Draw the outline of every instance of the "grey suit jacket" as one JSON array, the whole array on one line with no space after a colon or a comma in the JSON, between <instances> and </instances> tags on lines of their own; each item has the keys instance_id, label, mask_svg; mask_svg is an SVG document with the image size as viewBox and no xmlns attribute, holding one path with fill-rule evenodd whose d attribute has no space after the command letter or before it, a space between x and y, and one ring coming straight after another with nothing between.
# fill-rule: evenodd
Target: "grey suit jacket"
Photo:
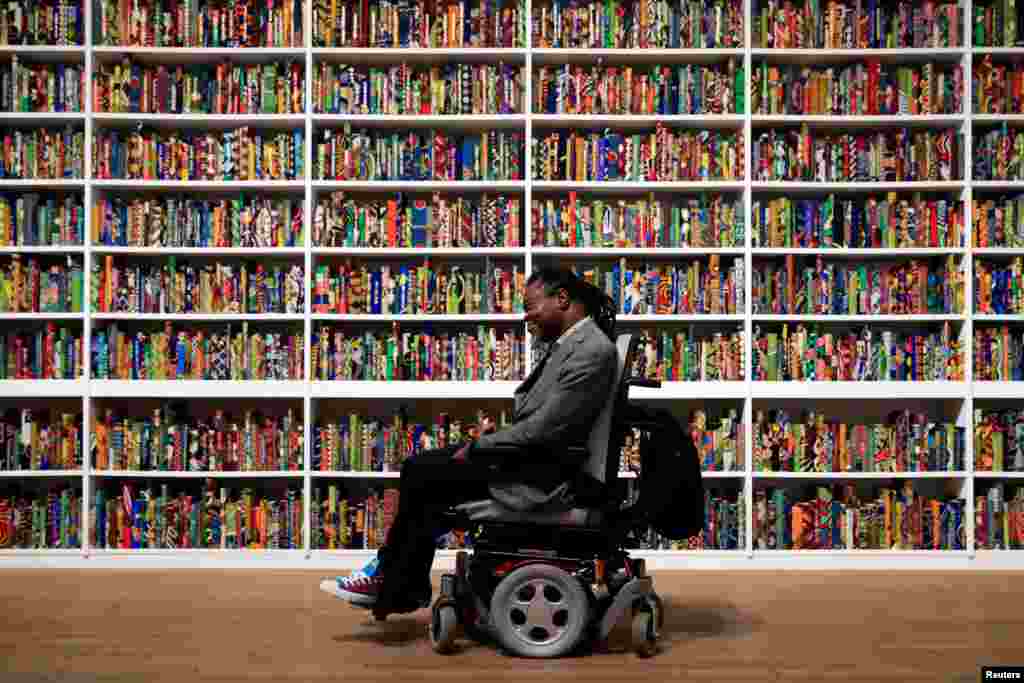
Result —
<instances>
[{"instance_id":1,"label":"grey suit jacket","mask_svg":"<svg viewBox=\"0 0 1024 683\"><path fill-rule=\"evenodd\" d=\"M583 464L567 452L568 445L585 445L593 424L607 400L617 365L617 349L592 319L588 319L556 347L540 373L535 369L515 391L515 411L512 424L502 430L480 437L476 443L479 448L512 446L528 450L531 455L514 461L503 461L499 467L521 483L491 484L491 494L505 506L521 510L538 508L563 497L567 488L562 484L573 477Z\"/></svg>"}]
</instances>

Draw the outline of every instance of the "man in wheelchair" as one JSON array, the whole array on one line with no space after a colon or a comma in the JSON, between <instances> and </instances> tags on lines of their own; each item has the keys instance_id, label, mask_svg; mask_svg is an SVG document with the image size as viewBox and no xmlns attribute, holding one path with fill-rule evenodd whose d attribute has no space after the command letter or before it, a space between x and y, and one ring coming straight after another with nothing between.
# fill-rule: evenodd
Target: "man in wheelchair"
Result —
<instances>
[{"instance_id":1,"label":"man in wheelchair","mask_svg":"<svg viewBox=\"0 0 1024 683\"><path fill-rule=\"evenodd\" d=\"M398 511L384 546L366 567L347 576L322 581L321 590L373 611L378 620L431 605L430 573L437 537L450 529L481 525L472 558L460 551L456 560L456 574L443 577L440 597L434 605L431 637L438 652L450 651L455 627L460 624L469 632L494 634L506 648L520 655L546 657L563 655L577 645L588 630L604 637L617 619L629 610L634 611L634 638L639 653L652 653L662 606L640 560L631 560L621 548L629 527L637 521L619 513L622 495L617 452L610 452L623 427L613 435L612 411L623 407L627 384L660 385L640 380L621 382L628 355L635 353L636 341L630 334L614 339L615 309L609 296L567 270L542 269L529 276L525 293L526 325L548 348L516 391L513 421L507 428L484 434L474 442L423 452L407 460L402 467ZM596 585L606 592L596 596Z\"/></svg>"}]
</instances>

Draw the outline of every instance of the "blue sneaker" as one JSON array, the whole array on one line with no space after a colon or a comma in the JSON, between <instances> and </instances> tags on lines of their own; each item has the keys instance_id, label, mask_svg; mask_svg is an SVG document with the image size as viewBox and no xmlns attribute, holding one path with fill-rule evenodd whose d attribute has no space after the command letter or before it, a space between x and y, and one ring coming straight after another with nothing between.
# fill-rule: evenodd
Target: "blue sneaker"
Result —
<instances>
[{"instance_id":1,"label":"blue sneaker","mask_svg":"<svg viewBox=\"0 0 1024 683\"><path fill-rule=\"evenodd\" d=\"M322 591L357 604L371 606L376 602L375 598L365 594L366 586L372 584L377 584L372 579L377 576L378 568L378 559L376 556L363 567L346 576L339 576L332 579L324 579L320 585Z\"/></svg>"}]
</instances>

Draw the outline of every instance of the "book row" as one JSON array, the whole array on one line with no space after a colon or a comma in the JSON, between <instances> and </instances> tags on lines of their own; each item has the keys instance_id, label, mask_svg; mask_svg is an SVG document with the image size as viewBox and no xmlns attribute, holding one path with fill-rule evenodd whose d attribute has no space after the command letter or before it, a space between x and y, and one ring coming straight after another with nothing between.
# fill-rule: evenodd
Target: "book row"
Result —
<instances>
[{"instance_id":1,"label":"book row","mask_svg":"<svg viewBox=\"0 0 1024 683\"><path fill-rule=\"evenodd\" d=\"M0 312L11 313L40 313L83 312L83 298L82 294L83 280L81 257L66 256L54 259L23 258L21 254L12 254L5 258L0 258Z\"/></svg>"},{"instance_id":2,"label":"book row","mask_svg":"<svg viewBox=\"0 0 1024 683\"><path fill-rule=\"evenodd\" d=\"M317 180L438 181L478 181L521 180L524 163L524 135L523 131L501 130L458 134L432 129L413 129L402 131L379 129L354 130L346 123L342 129L318 129L313 148L313 178Z\"/></svg>"},{"instance_id":3,"label":"book row","mask_svg":"<svg viewBox=\"0 0 1024 683\"><path fill-rule=\"evenodd\" d=\"M744 5L737 0L715 0L705 2L698 0L582 0L539 0L532 5L532 46L542 48L656 49L699 48L734 48L742 46L744 33Z\"/></svg>"},{"instance_id":4,"label":"book row","mask_svg":"<svg viewBox=\"0 0 1024 683\"><path fill-rule=\"evenodd\" d=\"M869 132L843 133L813 130L804 123L800 128L774 129L757 133L752 145L752 172L755 181L871 182L944 181L959 180L963 174L963 144L960 135L953 129L916 130L907 128ZM981 162L975 156L975 169Z\"/></svg>"},{"instance_id":5,"label":"book row","mask_svg":"<svg viewBox=\"0 0 1024 683\"><path fill-rule=\"evenodd\" d=\"M209 481L199 496L187 491L183 483L172 495L169 484L161 483L158 490L154 484L123 483L120 492L99 488L89 502L89 546L98 549L166 549L177 548L262 549L266 550L299 549L303 547L304 501L301 489L290 488L277 492L259 493L250 488L228 488Z\"/></svg>"},{"instance_id":6,"label":"book row","mask_svg":"<svg viewBox=\"0 0 1024 683\"><path fill-rule=\"evenodd\" d=\"M161 331L123 331L115 322L106 329L94 330L91 337L91 366L94 379L147 380L191 379L196 380L304 380L304 335L296 332L249 332L248 323L243 321L239 326L225 325L208 329L176 328L168 321Z\"/></svg>"},{"instance_id":7,"label":"book row","mask_svg":"<svg viewBox=\"0 0 1024 683\"><path fill-rule=\"evenodd\" d=\"M980 381L1024 381L1024 337L1018 331L1012 334L1008 325L995 327L975 327L974 332L973 350L974 364L974 379Z\"/></svg>"},{"instance_id":8,"label":"book row","mask_svg":"<svg viewBox=\"0 0 1024 683\"><path fill-rule=\"evenodd\" d=\"M92 427L92 465L99 471L180 472L293 471L302 470L303 423L289 409L286 415L274 416L247 409L240 417L218 408L210 417L193 418L181 404L166 403L147 417L117 414L110 408L98 412ZM892 411L883 423L849 423L828 419L822 412L808 411L795 418L785 409L756 410L753 427L753 464L755 472L843 473L965 472L965 428L908 410ZM477 438L488 422L500 429L509 423L508 413L502 411L494 417L481 408L467 418L440 412L431 424L416 422L403 406L388 418L356 414L320 420L312 429L311 467L312 471L397 472L402 462L420 452ZM82 466L81 416L54 408L38 409L7 409L0 420L0 471L74 470ZM1011 408L974 410L974 465L977 472L1024 472L1024 411ZM744 430L734 407L715 416L700 408L689 412L685 427L697 447L703 471L738 471L744 467ZM639 472L638 440L628 437L619 456L620 472Z\"/></svg>"},{"instance_id":9,"label":"book row","mask_svg":"<svg viewBox=\"0 0 1024 683\"><path fill-rule=\"evenodd\" d=\"M434 332L429 325L422 331L402 332L397 322L392 324L390 332L370 331L360 334L325 325L314 328L311 344L311 373L314 380L431 381L519 381L525 378L525 337L511 331L500 332L493 327L477 326L476 332Z\"/></svg>"},{"instance_id":10,"label":"book row","mask_svg":"<svg viewBox=\"0 0 1024 683\"><path fill-rule=\"evenodd\" d=\"M0 336L0 380L36 380L59 379L75 380L84 377L83 337L81 329L73 329L50 322L43 329L14 331L8 327Z\"/></svg>"},{"instance_id":11,"label":"book row","mask_svg":"<svg viewBox=\"0 0 1024 683\"><path fill-rule=\"evenodd\" d=\"M74 470L83 467L82 418L81 414L66 413L56 409L22 409L6 409L0 419L0 471Z\"/></svg>"},{"instance_id":12,"label":"book row","mask_svg":"<svg viewBox=\"0 0 1024 683\"><path fill-rule=\"evenodd\" d=\"M976 260L974 270L974 309L977 314L1024 314L1024 258L1016 257L1007 263L993 263L980 259Z\"/></svg>"},{"instance_id":13,"label":"book row","mask_svg":"<svg viewBox=\"0 0 1024 683\"><path fill-rule=\"evenodd\" d=\"M140 63L125 58L119 62L99 64L92 78L93 111L108 113L188 114L230 114L234 115L303 113L305 109L304 65L294 60L261 64L233 64L226 60L215 64L196 64L169 66Z\"/></svg>"},{"instance_id":14,"label":"book row","mask_svg":"<svg viewBox=\"0 0 1024 683\"><path fill-rule=\"evenodd\" d=\"M400 192L388 198L372 197L353 197L341 190L318 198L313 215L313 245L327 247L384 248L420 248L521 247L522 199L515 196L483 194L478 197L448 197L435 192L428 198Z\"/></svg>"},{"instance_id":15,"label":"book row","mask_svg":"<svg viewBox=\"0 0 1024 683\"><path fill-rule=\"evenodd\" d=\"M301 418L296 418L290 408L285 415L275 416L245 409L239 416L218 408L210 418L197 419L189 415L188 406L168 403L156 409L147 417L119 416L111 409L97 411L92 427L92 463L97 470L122 471L214 472L300 471L303 467L304 427Z\"/></svg>"},{"instance_id":16,"label":"book row","mask_svg":"<svg viewBox=\"0 0 1024 683\"><path fill-rule=\"evenodd\" d=\"M992 55L984 55L973 67L973 77L974 89L972 105L972 112L979 114L1006 114L1020 111L1024 104L1024 67L1015 63L993 63Z\"/></svg>"},{"instance_id":17,"label":"book row","mask_svg":"<svg viewBox=\"0 0 1024 683\"><path fill-rule=\"evenodd\" d=\"M963 247L965 228L964 202L943 196L931 197L918 192L908 196L888 193L860 198L844 198L840 195L829 194L823 198L795 199L784 197L769 199L755 199L752 203L752 243L755 248L884 248L889 249L955 247ZM1002 207L994 200L974 200L976 217L980 207L1001 218L1006 215L1005 207L1018 200L1006 200ZM978 220L972 225L978 230Z\"/></svg>"},{"instance_id":18,"label":"book row","mask_svg":"<svg viewBox=\"0 0 1024 683\"><path fill-rule=\"evenodd\" d=\"M691 314L741 314L744 310L744 260L740 257L733 258L731 266L722 267L720 255L712 254L705 260L693 259L689 265L658 263L631 263L624 257L613 263L599 262L591 265L573 264L571 268L584 279L602 290L611 298L618 314L636 314L680 315Z\"/></svg>"},{"instance_id":19,"label":"book row","mask_svg":"<svg viewBox=\"0 0 1024 683\"><path fill-rule=\"evenodd\" d=\"M39 64L25 64L16 53L11 58L11 68L0 72L0 112L84 112L85 82L85 71L81 65L70 65L45 63Z\"/></svg>"},{"instance_id":20,"label":"book row","mask_svg":"<svg viewBox=\"0 0 1024 683\"><path fill-rule=\"evenodd\" d=\"M1005 122L998 128L976 134L972 152L973 169L972 176L973 180L1015 180L1024 179L1024 131L1009 128Z\"/></svg>"},{"instance_id":21,"label":"book row","mask_svg":"<svg viewBox=\"0 0 1024 683\"><path fill-rule=\"evenodd\" d=\"M525 274L518 264L489 263L481 270L443 263L433 264L426 258L423 265L379 266L353 265L350 259L336 267L318 266L314 274L312 297L312 313L417 315L428 314L511 314L524 312Z\"/></svg>"},{"instance_id":22,"label":"book row","mask_svg":"<svg viewBox=\"0 0 1024 683\"><path fill-rule=\"evenodd\" d=\"M94 135L92 161L93 177L99 179L175 180L295 180L304 178L305 131L277 132L241 127L233 130L217 131L169 131L140 129L130 132L115 130L100 130Z\"/></svg>"},{"instance_id":23,"label":"book row","mask_svg":"<svg viewBox=\"0 0 1024 683\"><path fill-rule=\"evenodd\" d=\"M861 498L853 485L817 486L808 494L798 495L783 489L757 489L754 494L753 512L754 548L765 550L834 550L838 549L909 550L963 550L967 549L966 528L966 501L961 498L927 498L913 489L913 480L906 480L901 489L879 488L875 499Z\"/></svg>"},{"instance_id":24,"label":"book row","mask_svg":"<svg viewBox=\"0 0 1024 683\"><path fill-rule=\"evenodd\" d=\"M157 47L252 48L300 47L304 44L303 35L304 2L299 0L182 0L172 5L156 0L94 0L92 15L92 36L95 45L112 46Z\"/></svg>"},{"instance_id":25,"label":"book row","mask_svg":"<svg viewBox=\"0 0 1024 683\"><path fill-rule=\"evenodd\" d=\"M653 193L643 198L617 199L582 196L571 190L566 196L533 200L532 223L532 244L551 247L592 248L738 247L744 244L745 234L743 203L740 196L715 193L703 193L698 197L657 198Z\"/></svg>"},{"instance_id":26,"label":"book row","mask_svg":"<svg viewBox=\"0 0 1024 683\"><path fill-rule=\"evenodd\" d=\"M0 179L64 179L83 178L84 168L85 135L83 130L75 130L71 125L62 129L38 127L31 130L11 129L0 131L2 138L2 149L0 153Z\"/></svg>"},{"instance_id":27,"label":"book row","mask_svg":"<svg viewBox=\"0 0 1024 683\"><path fill-rule=\"evenodd\" d=\"M753 47L783 49L886 49L909 48L952 48L962 46L963 28L959 3L928 0L922 2L869 0L755 0L751 31Z\"/></svg>"},{"instance_id":28,"label":"book row","mask_svg":"<svg viewBox=\"0 0 1024 683\"><path fill-rule=\"evenodd\" d=\"M329 484L325 486L317 486L312 489L311 514L311 548L316 549L332 550L347 549L376 549L383 546L398 510L400 496L397 488L387 487L380 491L371 491L363 495L353 495L337 484Z\"/></svg>"},{"instance_id":29,"label":"book row","mask_svg":"<svg viewBox=\"0 0 1024 683\"><path fill-rule=\"evenodd\" d=\"M320 114L347 115L483 115L518 114L524 112L525 86L522 67L502 63L496 64L449 63L442 65L421 66L406 64L388 66L374 66L326 63L317 63L313 76L313 112Z\"/></svg>"},{"instance_id":30,"label":"book row","mask_svg":"<svg viewBox=\"0 0 1024 683\"><path fill-rule=\"evenodd\" d=\"M1024 549L1024 487L1017 486L1013 498L1007 498L1006 489L1004 482L994 482L985 495L975 497L975 547L979 549L1013 550Z\"/></svg>"},{"instance_id":31,"label":"book row","mask_svg":"<svg viewBox=\"0 0 1024 683\"><path fill-rule=\"evenodd\" d=\"M128 247L223 248L295 248L304 246L304 201L297 197L253 196L247 192L232 198L199 199L189 195L162 196L149 198L113 196L100 198L94 203L92 221L92 245Z\"/></svg>"},{"instance_id":32,"label":"book row","mask_svg":"<svg viewBox=\"0 0 1024 683\"><path fill-rule=\"evenodd\" d=\"M39 549L69 549L81 547L82 509L81 490L68 487L58 488L44 494L7 496L0 496L0 548Z\"/></svg>"},{"instance_id":33,"label":"book row","mask_svg":"<svg viewBox=\"0 0 1024 683\"><path fill-rule=\"evenodd\" d=\"M817 325L796 324L791 332L789 323L782 324L780 332L755 326L753 345L753 380L761 381L964 381L964 361L960 342L953 334L948 320L938 332L910 333L878 326L865 326L857 331L829 331Z\"/></svg>"},{"instance_id":34,"label":"book row","mask_svg":"<svg viewBox=\"0 0 1024 683\"><path fill-rule=\"evenodd\" d=\"M675 540L668 539L651 529L639 533L635 531L627 538L626 547L639 549L696 551L703 550L746 550L746 508L745 497L734 493L730 494L720 490L712 490L705 485L704 498L704 527L698 534L687 539ZM633 501L639 499L639 486L633 481L628 481L628 500Z\"/></svg>"},{"instance_id":35,"label":"book row","mask_svg":"<svg viewBox=\"0 0 1024 683\"><path fill-rule=\"evenodd\" d=\"M86 228L86 214L81 194L61 193L44 194L36 192L17 193L7 192L0 196L0 246L36 246L83 245Z\"/></svg>"},{"instance_id":36,"label":"book row","mask_svg":"<svg viewBox=\"0 0 1024 683\"><path fill-rule=\"evenodd\" d=\"M570 65L540 67L534 72L532 112L536 113L570 115L671 115L700 114L709 115L745 113L745 82L743 65L734 58L723 63L704 65L697 64L636 66Z\"/></svg>"},{"instance_id":37,"label":"book row","mask_svg":"<svg viewBox=\"0 0 1024 683\"><path fill-rule=\"evenodd\" d=\"M754 65L751 84L752 111L757 114L862 116L867 115L919 115L958 114L962 112L964 87L962 69L959 65L928 62L912 65L883 64L875 59L846 65L815 67L792 65L770 65L767 61Z\"/></svg>"},{"instance_id":38,"label":"book row","mask_svg":"<svg viewBox=\"0 0 1024 683\"><path fill-rule=\"evenodd\" d=\"M670 129L659 123L653 132L631 134L606 130L602 132L588 131L550 131L532 139L533 179L548 181L611 181L644 182L714 180L741 180L744 172L744 147L742 131L696 131L684 129Z\"/></svg>"},{"instance_id":39,"label":"book row","mask_svg":"<svg viewBox=\"0 0 1024 683\"><path fill-rule=\"evenodd\" d=\"M97 258L92 265L90 295L92 311L123 313L262 313L303 314L305 309L305 284L303 267L259 262L234 264L178 262L177 257L169 256L164 266L149 263L115 265L113 255L108 255L101 260Z\"/></svg>"},{"instance_id":40,"label":"book row","mask_svg":"<svg viewBox=\"0 0 1024 683\"><path fill-rule=\"evenodd\" d=\"M0 14L0 45L5 46L28 45L81 45L84 37L84 8L73 0L34 0L31 4L9 3Z\"/></svg>"},{"instance_id":41,"label":"book row","mask_svg":"<svg viewBox=\"0 0 1024 683\"><path fill-rule=\"evenodd\" d=\"M312 0L313 45L317 47L428 48L525 47L527 13L525 0L354 0L350 2L338 2L334 0Z\"/></svg>"},{"instance_id":42,"label":"book row","mask_svg":"<svg viewBox=\"0 0 1024 683\"><path fill-rule=\"evenodd\" d=\"M973 8L973 46L978 47L1016 47L1021 45L1021 38L1020 32L1024 27L1024 3L1018 4L1017 0L1001 0L997 2L976 4Z\"/></svg>"},{"instance_id":43,"label":"book row","mask_svg":"<svg viewBox=\"0 0 1024 683\"><path fill-rule=\"evenodd\" d=\"M753 428L753 468L755 472L931 472L938 471L961 472L966 470L966 429L952 423L935 421L928 415L907 410L892 411L883 424L852 424L830 420L822 412L806 411L796 419L785 409L756 410Z\"/></svg>"},{"instance_id":44,"label":"book row","mask_svg":"<svg viewBox=\"0 0 1024 683\"><path fill-rule=\"evenodd\" d=\"M676 330L638 329L638 349L632 372L634 376L665 381L738 381L745 378L745 336L742 325L717 329L711 332L698 330L690 324L687 328Z\"/></svg>"},{"instance_id":45,"label":"book row","mask_svg":"<svg viewBox=\"0 0 1024 683\"><path fill-rule=\"evenodd\" d=\"M827 262L823 256L799 258L787 253L783 263L768 262L754 266L752 274L752 302L754 314L859 315L962 314L965 308L964 273L953 255L927 260L917 259L891 264ZM976 273L976 285L981 281Z\"/></svg>"}]
</instances>

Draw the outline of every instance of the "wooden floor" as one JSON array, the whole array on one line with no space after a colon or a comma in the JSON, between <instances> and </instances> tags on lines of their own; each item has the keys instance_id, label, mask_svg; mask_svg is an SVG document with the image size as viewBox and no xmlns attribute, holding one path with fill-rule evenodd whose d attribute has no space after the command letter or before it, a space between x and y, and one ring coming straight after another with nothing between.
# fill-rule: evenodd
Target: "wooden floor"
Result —
<instances>
[{"instance_id":1,"label":"wooden floor","mask_svg":"<svg viewBox=\"0 0 1024 683\"><path fill-rule=\"evenodd\" d=\"M404 681L638 681L648 683L669 679L699 681L978 681L982 664L1024 664L1024 573L780 572L655 572L655 586L666 601L666 621L660 654L643 661L623 649L626 639L614 633L607 649L560 660L524 660L501 656L492 647L466 642L460 653L445 658L432 652L426 633L428 610L373 625L365 614L317 590L320 573L266 571L29 571L0 570L0 682L176 681Z\"/></svg>"}]
</instances>

